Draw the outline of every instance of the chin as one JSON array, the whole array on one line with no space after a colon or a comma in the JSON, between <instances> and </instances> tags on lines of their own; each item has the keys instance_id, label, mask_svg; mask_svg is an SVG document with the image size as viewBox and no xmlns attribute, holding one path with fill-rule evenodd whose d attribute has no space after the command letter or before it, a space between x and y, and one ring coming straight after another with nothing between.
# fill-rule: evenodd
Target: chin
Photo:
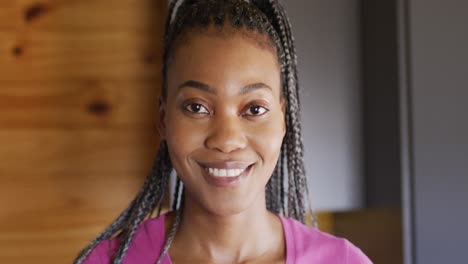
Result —
<instances>
[{"instance_id":1,"label":"chin","mask_svg":"<svg viewBox=\"0 0 468 264\"><path fill-rule=\"evenodd\" d=\"M264 196L265 194L263 181L258 181L260 177L252 173L252 171L248 171L244 177L230 186L219 186L205 179L197 181L188 179L185 184L186 198L191 200L186 203L187 206L193 206L196 211L207 213L216 216L231 216L254 210L258 210L258 208L266 206Z\"/></svg>"},{"instance_id":2,"label":"chin","mask_svg":"<svg viewBox=\"0 0 468 264\"><path fill-rule=\"evenodd\" d=\"M213 205L207 208L206 208L211 214L219 216L230 216L239 214L248 210L249 206L245 205L235 204L231 204L227 205Z\"/></svg>"},{"instance_id":3,"label":"chin","mask_svg":"<svg viewBox=\"0 0 468 264\"><path fill-rule=\"evenodd\" d=\"M205 210L211 214L218 216L230 216L239 214L250 210L254 207L257 202L256 200L256 196L252 195L236 195L236 197L226 197L226 195L222 195L225 197L220 197L216 199L211 198L207 199L203 199L200 205Z\"/></svg>"}]
</instances>

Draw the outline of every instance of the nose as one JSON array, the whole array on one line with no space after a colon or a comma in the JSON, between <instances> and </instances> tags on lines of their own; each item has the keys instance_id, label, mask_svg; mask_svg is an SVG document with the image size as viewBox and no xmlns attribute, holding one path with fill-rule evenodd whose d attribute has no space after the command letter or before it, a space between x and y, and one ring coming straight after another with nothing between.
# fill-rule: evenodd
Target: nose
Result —
<instances>
[{"instance_id":1,"label":"nose","mask_svg":"<svg viewBox=\"0 0 468 264\"><path fill-rule=\"evenodd\" d=\"M219 151L225 153L230 153L237 150L244 149L247 144L247 140L245 136L245 132L243 128L242 121L239 117L236 116L232 117L218 117L213 120L212 127L208 136L206 139L205 144L207 148Z\"/></svg>"}]
</instances>

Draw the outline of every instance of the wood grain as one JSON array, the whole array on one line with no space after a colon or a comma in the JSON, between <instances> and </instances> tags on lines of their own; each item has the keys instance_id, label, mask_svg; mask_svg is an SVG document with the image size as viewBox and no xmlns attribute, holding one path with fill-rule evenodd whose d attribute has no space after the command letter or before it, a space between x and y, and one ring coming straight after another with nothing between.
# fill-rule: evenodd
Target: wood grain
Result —
<instances>
[{"instance_id":1,"label":"wood grain","mask_svg":"<svg viewBox=\"0 0 468 264\"><path fill-rule=\"evenodd\" d=\"M71 263L76 254L126 207L138 191L150 169L159 143L156 122L161 82L161 48L167 1L161 0L5 0L0 3L0 263Z\"/></svg>"},{"instance_id":2,"label":"wood grain","mask_svg":"<svg viewBox=\"0 0 468 264\"><path fill-rule=\"evenodd\" d=\"M80 33L99 32L122 31L140 31L155 30L159 31L161 27L161 23L165 18L165 12L167 1L161 0L146 0L142 1L126 0L43 0L39 1L35 0L4 0L0 2L0 30L18 32L19 30L30 31L42 31L67 32L71 31Z\"/></svg>"},{"instance_id":3,"label":"wood grain","mask_svg":"<svg viewBox=\"0 0 468 264\"><path fill-rule=\"evenodd\" d=\"M61 81L98 80L102 79L109 80L158 80L161 69L160 65L161 59L160 53L161 45L150 32L94 32L80 34L72 31L60 33L48 31L44 32L32 32L25 34L18 34L6 32L0 33L0 51L4 59L0 60L0 82L29 81ZM14 50L19 48L20 52Z\"/></svg>"},{"instance_id":4,"label":"wood grain","mask_svg":"<svg viewBox=\"0 0 468 264\"><path fill-rule=\"evenodd\" d=\"M86 79L75 81L44 81L38 82L28 81L9 83L0 89L0 128L44 129L49 128L54 129L58 128L65 129L104 128L108 129L127 128L139 129L156 132L157 125L156 121L158 108L159 84L154 81L146 81L128 80L116 81L93 79Z\"/></svg>"},{"instance_id":5,"label":"wood grain","mask_svg":"<svg viewBox=\"0 0 468 264\"><path fill-rule=\"evenodd\" d=\"M86 242L98 234L100 230L122 211L135 195L148 172L157 148L157 138L154 133L143 133L137 130L82 129L73 131L45 129L8 130L2 129L0 133L1 156L0 171L1 176L0 185L0 231L2 235L0 241L0 263L9 263L2 257L15 256L19 259L13 263L25 263L36 256L36 261L47 263L46 258L55 256L57 250L51 250L53 245L67 246L63 258L57 258L54 263L67 263ZM43 248L44 259L30 250L35 248ZM15 255L15 248L27 249L28 253Z\"/></svg>"},{"instance_id":6,"label":"wood grain","mask_svg":"<svg viewBox=\"0 0 468 264\"><path fill-rule=\"evenodd\" d=\"M334 234L345 237L356 245L371 258L374 263L385 264L399 264L403 263L403 250L401 212L400 208L379 208L377 209L370 209L350 212L334 213Z\"/></svg>"}]
</instances>

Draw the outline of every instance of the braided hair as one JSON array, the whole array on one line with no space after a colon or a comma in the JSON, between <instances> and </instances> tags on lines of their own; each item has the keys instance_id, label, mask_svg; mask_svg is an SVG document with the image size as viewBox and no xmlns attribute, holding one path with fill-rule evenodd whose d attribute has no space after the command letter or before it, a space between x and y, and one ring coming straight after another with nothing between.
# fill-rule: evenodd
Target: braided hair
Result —
<instances>
[{"instance_id":1,"label":"braided hair","mask_svg":"<svg viewBox=\"0 0 468 264\"><path fill-rule=\"evenodd\" d=\"M282 92L281 96L286 100L286 130L277 164L266 186L266 206L268 210L293 218L305 224L307 211L311 214L314 226L316 224L315 217L310 207L305 173L303 161L303 149L300 118L299 85L297 75L297 58L290 23L284 8L277 0L174 0L169 3L168 14L165 26L165 32L163 56L162 95L164 99L167 95L167 74L170 58L181 38L191 31L207 29L210 25L222 29L228 25L235 30L245 30L268 38L270 46L276 51L281 72ZM173 169L169 155L166 142L162 140L153 166L140 191L129 205L110 225L81 251L75 260L75 264L83 263L86 258L101 241L115 237L119 237L119 245L111 263L118 264L122 263L134 237L136 230L144 219L151 217L156 209L158 218L163 205L165 193L169 186L169 178ZM184 205L184 190L183 183L177 177L172 208L176 213L175 221L167 238L163 249L157 262L159 264L168 250L177 230L182 216L181 209Z\"/></svg>"}]
</instances>

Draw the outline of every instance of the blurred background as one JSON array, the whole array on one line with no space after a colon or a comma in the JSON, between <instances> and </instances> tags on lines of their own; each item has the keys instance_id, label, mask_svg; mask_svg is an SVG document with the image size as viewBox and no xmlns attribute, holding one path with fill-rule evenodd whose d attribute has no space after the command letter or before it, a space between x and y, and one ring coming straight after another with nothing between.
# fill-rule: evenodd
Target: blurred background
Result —
<instances>
[{"instance_id":1,"label":"blurred background","mask_svg":"<svg viewBox=\"0 0 468 264\"><path fill-rule=\"evenodd\" d=\"M377 264L401 264L464 263L468 240L468 209L468 103L468 2L460 0L284 0L285 5L293 25L298 53L306 164L312 203L318 214L320 229L347 238L363 250ZM162 40L167 4L165 0L0 0L0 263L71 263L76 254L123 210L135 195L149 171L159 143L156 122L161 80Z\"/></svg>"}]
</instances>

